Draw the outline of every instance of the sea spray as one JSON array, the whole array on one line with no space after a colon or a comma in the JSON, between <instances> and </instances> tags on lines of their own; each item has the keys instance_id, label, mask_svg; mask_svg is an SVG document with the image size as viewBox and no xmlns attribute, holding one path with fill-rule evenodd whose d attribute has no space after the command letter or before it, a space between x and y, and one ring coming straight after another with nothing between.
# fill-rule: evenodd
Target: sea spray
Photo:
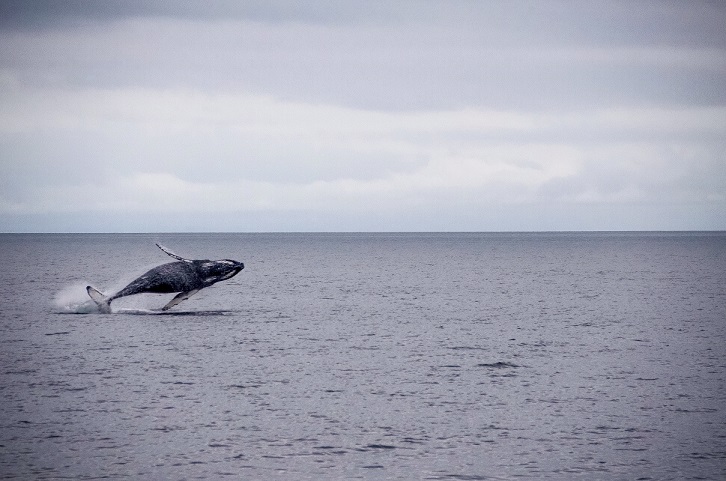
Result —
<instances>
[{"instance_id":1,"label":"sea spray","mask_svg":"<svg viewBox=\"0 0 726 481\"><path fill-rule=\"evenodd\" d=\"M86 290L87 282L77 282L64 287L54 295L53 301L53 305L58 312L65 313L85 314L98 312L98 307L88 296Z\"/></svg>"}]
</instances>

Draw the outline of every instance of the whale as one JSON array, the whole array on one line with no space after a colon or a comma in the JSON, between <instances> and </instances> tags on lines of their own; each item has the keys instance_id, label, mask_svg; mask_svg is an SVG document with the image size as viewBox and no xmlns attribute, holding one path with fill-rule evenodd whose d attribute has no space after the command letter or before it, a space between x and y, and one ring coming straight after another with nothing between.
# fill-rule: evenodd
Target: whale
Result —
<instances>
[{"instance_id":1,"label":"whale","mask_svg":"<svg viewBox=\"0 0 726 481\"><path fill-rule=\"evenodd\" d=\"M238 274L244 267L243 263L231 259L211 260L193 260L184 258L175 254L157 242L157 247L177 261L160 265L151 269L131 282L125 287L113 295L107 296L97 289L90 285L86 287L87 292L90 297L97 305L101 313L111 313L111 302L119 298L144 293L157 293L161 294L178 293L174 298L160 309L166 311L197 293L202 289L222 281L228 280Z\"/></svg>"}]
</instances>

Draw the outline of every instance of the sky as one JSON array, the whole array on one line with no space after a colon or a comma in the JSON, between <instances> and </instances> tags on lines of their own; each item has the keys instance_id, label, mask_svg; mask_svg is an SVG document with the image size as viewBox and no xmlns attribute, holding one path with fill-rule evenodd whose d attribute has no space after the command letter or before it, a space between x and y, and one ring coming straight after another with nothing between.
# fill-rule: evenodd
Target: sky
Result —
<instances>
[{"instance_id":1,"label":"sky","mask_svg":"<svg viewBox=\"0 0 726 481\"><path fill-rule=\"evenodd\" d=\"M726 1L436 1L114 1L0 0L0 232L187 232L725 230L726 223Z\"/></svg>"}]
</instances>

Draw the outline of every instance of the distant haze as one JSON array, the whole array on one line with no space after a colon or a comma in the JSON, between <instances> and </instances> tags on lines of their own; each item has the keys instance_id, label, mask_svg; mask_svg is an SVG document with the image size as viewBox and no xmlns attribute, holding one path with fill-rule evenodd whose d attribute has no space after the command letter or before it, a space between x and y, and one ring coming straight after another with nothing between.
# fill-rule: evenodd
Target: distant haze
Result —
<instances>
[{"instance_id":1,"label":"distant haze","mask_svg":"<svg viewBox=\"0 0 726 481\"><path fill-rule=\"evenodd\" d=\"M723 230L726 222L726 3L717 1L409 1L379 2L317 1L181 2L153 1L0 1L0 232L247 231L496 231L563 230Z\"/></svg>"}]
</instances>

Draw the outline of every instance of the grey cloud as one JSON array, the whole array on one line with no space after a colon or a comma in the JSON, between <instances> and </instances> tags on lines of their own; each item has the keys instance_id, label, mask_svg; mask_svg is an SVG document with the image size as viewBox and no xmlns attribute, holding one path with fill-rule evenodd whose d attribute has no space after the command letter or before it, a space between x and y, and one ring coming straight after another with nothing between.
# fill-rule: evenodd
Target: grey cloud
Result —
<instances>
[{"instance_id":1,"label":"grey cloud","mask_svg":"<svg viewBox=\"0 0 726 481\"><path fill-rule=\"evenodd\" d=\"M184 2L169 0L119 0L111 2L102 2L91 0L68 0L61 2L54 0L39 0L32 2L17 0L4 0L0 5L0 28L27 29L40 29L76 26L96 22L112 22L138 18L163 18L202 21L231 20L246 20L273 23L346 24L375 23L384 24L409 20L440 20L442 16L453 16L482 9L475 2L465 1L445 5L440 2L420 2L413 0L406 0L394 2L378 1L362 2L342 0L319 0L304 2L293 0L188 0Z\"/></svg>"},{"instance_id":2,"label":"grey cloud","mask_svg":"<svg viewBox=\"0 0 726 481\"><path fill-rule=\"evenodd\" d=\"M500 39L509 42L518 40L563 43L584 41L593 44L626 44L632 42L659 44L722 45L726 37L723 27L726 8L722 2L698 0L686 3L675 0L625 2L609 0L595 3L567 0L542 2L538 0L494 1L461 0L456 2L404 0L394 2L377 0L362 2L350 0L316 0L305 2L294 0L188 0L184 2L169 0L119 0L111 2L90 0L37 0L30 2L22 0L3 0L0 4L0 28L49 28L75 26L96 22L109 22L138 18L161 18L206 21L215 20L246 20L266 22L305 23L333 25L368 24L382 25L420 23L476 28L481 37L493 41Z\"/></svg>"},{"instance_id":3,"label":"grey cloud","mask_svg":"<svg viewBox=\"0 0 726 481\"><path fill-rule=\"evenodd\" d=\"M296 101L345 105L367 109L441 109L480 106L493 108L574 109L605 105L716 104L726 103L726 42L723 31L714 32L713 25L726 23L726 13L705 4L683 6L646 2L628 10L620 3L605 4L614 9L583 9L581 2L560 4L569 8L543 8L550 3L463 3L464 7L448 9L449 3L427 2L417 11L412 4L395 4L393 17L376 16L384 21L350 25L335 23L260 23L247 11L234 15L225 10L218 18L160 14L173 10L168 4L156 3L97 8L96 16L123 20L106 26L96 23L37 34L21 30L0 30L0 69L27 84L75 88L170 87L254 92ZM331 18L354 14L350 3L337 4L332 13L322 8ZM422 12L440 9L443 19L421 21ZM80 16L78 4L70 4L68 16ZM279 8L292 18L304 18L296 10ZM311 11L323 4L305 4ZM251 9L257 4L243 4L244 8ZM108 2L92 2L96 5L112 5Z\"/></svg>"},{"instance_id":4,"label":"grey cloud","mask_svg":"<svg viewBox=\"0 0 726 481\"><path fill-rule=\"evenodd\" d=\"M298 2L16 1L0 1L0 222L4 229L100 230L214 230L490 230L724 227L726 176L723 164L726 93L726 8L719 2L641 1L637 2L525 1ZM166 211L148 212L136 207L143 204L165 203ZM175 198L180 206L172 216L168 214Z\"/></svg>"}]
</instances>

